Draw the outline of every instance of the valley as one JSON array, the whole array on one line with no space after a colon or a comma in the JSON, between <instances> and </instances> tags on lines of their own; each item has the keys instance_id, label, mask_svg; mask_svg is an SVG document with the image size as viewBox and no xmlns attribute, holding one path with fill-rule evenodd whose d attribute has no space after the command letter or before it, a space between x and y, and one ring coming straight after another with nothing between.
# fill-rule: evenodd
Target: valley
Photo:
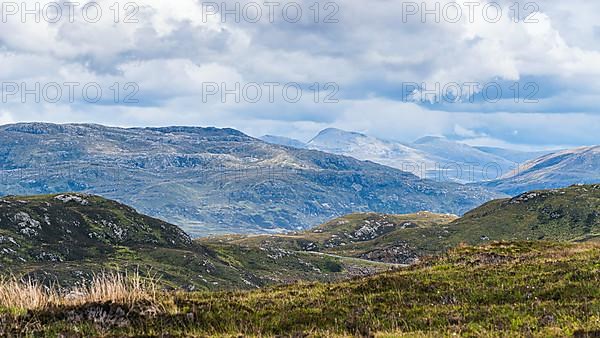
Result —
<instances>
[{"instance_id":1,"label":"valley","mask_svg":"<svg viewBox=\"0 0 600 338\"><path fill-rule=\"evenodd\" d=\"M362 214L354 214L338 218L306 231L278 235L224 236L199 239L200 243L214 247L233 245L263 248L277 248L289 250L319 252L397 264L412 264L418 261L420 257L436 255L462 244L469 245L481 245L496 241L522 241L539 240L562 241L585 241L595 239L600 232L600 185L579 185L561 189L528 192L508 199L501 199L489 202L467 213L462 217L453 215L424 212L404 215Z\"/></svg>"}]
</instances>

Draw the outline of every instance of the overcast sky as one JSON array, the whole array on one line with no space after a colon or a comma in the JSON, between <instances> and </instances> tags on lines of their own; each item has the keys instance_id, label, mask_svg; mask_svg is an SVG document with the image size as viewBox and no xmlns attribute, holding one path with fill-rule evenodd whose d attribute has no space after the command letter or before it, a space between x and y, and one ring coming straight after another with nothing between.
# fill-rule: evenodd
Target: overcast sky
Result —
<instances>
[{"instance_id":1,"label":"overcast sky","mask_svg":"<svg viewBox=\"0 0 600 338\"><path fill-rule=\"evenodd\" d=\"M498 145L531 148L600 144L600 82L600 28L597 24L600 2L578 0L537 2L498 1L469 7L459 0L459 6L447 5L449 1L426 1L427 9L413 3L390 0L321 2L314 8L315 0L273 3L241 1L236 19L234 0L216 4L191 0L120 2L116 8L111 0L84 7L49 1L18 3L3 1L0 40L2 93L0 124L23 121L90 122L119 126L191 125L233 127L254 136L273 134L307 140L325 127L336 127L407 142L425 135L443 135L475 144ZM38 3L40 15L33 14ZM223 99L223 89L231 91ZM103 95L95 95L99 87Z\"/></svg>"}]
</instances>

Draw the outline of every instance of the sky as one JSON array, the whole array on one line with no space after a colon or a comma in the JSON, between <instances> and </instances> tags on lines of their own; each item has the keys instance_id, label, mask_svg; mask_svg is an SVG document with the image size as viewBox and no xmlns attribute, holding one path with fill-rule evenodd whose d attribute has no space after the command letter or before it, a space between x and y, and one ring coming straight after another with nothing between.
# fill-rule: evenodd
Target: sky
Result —
<instances>
[{"instance_id":1,"label":"sky","mask_svg":"<svg viewBox=\"0 0 600 338\"><path fill-rule=\"evenodd\" d=\"M597 23L600 2L584 0L531 2L499 1L397 1L393 0L295 1L136 1L59 2L29 1L2 1L0 38L1 124L30 121L99 123L114 126L152 126L183 125L233 127L256 137L265 134L286 136L306 141L325 128L335 127L393 140L409 142L425 135L445 136L471 144L536 149L600 144L600 111L600 27Z\"/></svg>"}]
</instances>

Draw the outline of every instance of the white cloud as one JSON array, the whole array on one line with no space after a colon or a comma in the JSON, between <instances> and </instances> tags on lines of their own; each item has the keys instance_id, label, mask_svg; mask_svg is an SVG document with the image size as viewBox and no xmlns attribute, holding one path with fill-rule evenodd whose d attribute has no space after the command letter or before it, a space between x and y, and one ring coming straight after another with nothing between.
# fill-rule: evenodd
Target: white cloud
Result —
<instances>
[{"instance_id":1,"label":"white cloud","mask_svg":"<svg viewBox=\"0 0 600 338\"><path fill-rule=\"evenodd\" d=\"M393 1L364 2L357 0L339 2L338 24L312 23L311 1L302 1L304 19L293 25L276 16L274 23L232 22L231 17L224 24L214 15L203 21L201 1L183 0L172 3L156 0L139 1L138 23L114 23L112 13L107 9L113 2L106 0L100 2L106 10L100 22L91 24L83 21L52 23L14 20L2 24L0 32L0 78L5 82L37 81L41 82L94 81L108 87L115 82L139 84L139 105L82 104L8 103L0 121L29 120L96 122L116 125L209 124L235 127L254 134L283 134L306 139L321 128L328 126L371 132L390 138L408 141L426 134L452 135L495 142L565 144L600 143L593 129L598 127L597 104L600 92L600 39L594 14L600 10L600 3L575 0L571 3L552 1L541 4L536 23L514 22L509 13L512 2L503 1L503 15L499 22L491 23L478 16L473 24L464 19L458 23L428 21L424 23L416 15L403 23L403 2ZM540 104L525 106L511 103L508 99L495 105L447 106L421 106L401 101L402 82L448 83L487 82L496 80L537 81L540 87ZM340 104L328 105L311 102L309 93L297 104L282 103L264 104L202 103L201 90L204 82L230 83L299 82L304 84L334 82L340 86ZM437 0L427 0L430 9ZM552 135L534 135L541 130Z\"/></svg>"}]
</instances>

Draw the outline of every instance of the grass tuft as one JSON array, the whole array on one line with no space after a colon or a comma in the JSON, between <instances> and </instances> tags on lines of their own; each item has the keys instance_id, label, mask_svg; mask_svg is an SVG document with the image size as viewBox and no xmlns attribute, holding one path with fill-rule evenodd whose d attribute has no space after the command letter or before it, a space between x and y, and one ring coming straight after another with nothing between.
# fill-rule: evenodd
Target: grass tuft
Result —
<instances>
[{"instance_id":1,"label":"grass tuft","mask_svg":"<svg viewBox=\"0 0 600 338\"><path fill-rule=\"evenodd\" d=\"M59 306L77 306L89 303L97 303L112 302L127 305L132 305L144 301L155 302L159 291L158 280L153 276L142 277L137 271L133 273L104 272L96 274L82 286L63 289L57 284L45 285L31 278L18 279L14 277L0 278L0 308L8 309L12 312L18 312L24 310L43 310Z\"/></svg>"}]
</instances>

